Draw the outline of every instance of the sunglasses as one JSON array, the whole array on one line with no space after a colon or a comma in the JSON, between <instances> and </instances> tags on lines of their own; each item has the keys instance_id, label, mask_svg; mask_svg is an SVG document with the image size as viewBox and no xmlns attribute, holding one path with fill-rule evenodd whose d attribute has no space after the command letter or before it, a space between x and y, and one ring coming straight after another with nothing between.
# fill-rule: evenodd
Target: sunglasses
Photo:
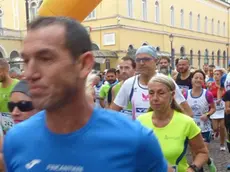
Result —
<instances>
[{"instance_id":1,"label":"sunglasses","mask_svg":"<svg viewBox=\"0 0 230 172\"><path fill-rule=\"evenodd\" d=\"M153 59L154 61L154 58L144 57L142 58L137 58L135 59L136 63L140 63L143 62L143 63L152 61Z\"/></svg>"},{"instance_id":2,"label":"sunglasses","mask_svg":"<svg viewBox=\"0 0 230 172\"><path fill-rule=\"evenodd\" d=\"M12 102L8 102L8 108L11 113L14 109L16 107L22 112L27 112L33 110L34 108L32 104L32 101L21 101L16 103Z\"/></svg>"}]
</instances>

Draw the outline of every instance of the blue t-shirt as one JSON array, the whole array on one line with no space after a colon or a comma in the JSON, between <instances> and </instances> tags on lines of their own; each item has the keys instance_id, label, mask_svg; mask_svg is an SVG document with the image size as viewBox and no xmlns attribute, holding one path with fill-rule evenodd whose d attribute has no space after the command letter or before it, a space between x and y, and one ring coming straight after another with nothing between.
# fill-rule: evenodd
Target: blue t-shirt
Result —
<instances>
[{"instance_id":1,"label":"blue t-shirt","mask_svg":"<svg viewBox=\"0 0 230 172\"><path fill-rule=\"evenodd\" d=\"M52 132L47 128L45 123L46 113L45 111L40 112L29 119L16 125L8 132L4 140L3 150L6 167L8 172L23 172L27 171L36 172L112 172L167 172L167 163L164 158L157 140L151 131L143 127L139 122L130 120L121 114L117 112L101 109L95 109L88 123L81 129L69 134L56 134Z\"/></svg>"}]
</instances>

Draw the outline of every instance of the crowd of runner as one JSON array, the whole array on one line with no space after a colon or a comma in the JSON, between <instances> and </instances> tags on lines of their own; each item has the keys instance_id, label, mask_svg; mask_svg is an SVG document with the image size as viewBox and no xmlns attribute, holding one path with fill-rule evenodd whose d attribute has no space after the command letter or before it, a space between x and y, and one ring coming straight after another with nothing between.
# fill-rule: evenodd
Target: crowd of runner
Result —
<instances>
[{"instance_id":1,"label":"crowd of runner","mask_svg":"<svg viewBox=\"0 0 230 172\"><path fill-rule=\"evenodd\" d=\"M11 172L16 171L21 172L31 170L35 171L86 172L96 171L115 172L126 172L130 171L147 172L200 172L204 171L203 167L207 165L210 172L217 172L213 158L209 156L209 143L214 139L219 138L220 152L230 150L230 73L219 66L204 64L202 70L196 70L191 66L188 57L181 57L175 60L175 69L171 68L170 58L165 56L159 57L155 48L149 45L142 46L137 50L135 59L126 56L121 59L117 68L106 69L104 72L92 71L94 58L91 52L91 41L83 26L77 22L65 17L42 17L32 22L24 42L21 55L25 63L25 70L23 74L16 68L10 69L6 60L0 58L0 99L1 125L0 132L1 136L0 145L2 152L0 156L0 169ZM191 152L193 159L192 163L188 163L186 157L187 150Z\"/></svg>"}]
</instances>

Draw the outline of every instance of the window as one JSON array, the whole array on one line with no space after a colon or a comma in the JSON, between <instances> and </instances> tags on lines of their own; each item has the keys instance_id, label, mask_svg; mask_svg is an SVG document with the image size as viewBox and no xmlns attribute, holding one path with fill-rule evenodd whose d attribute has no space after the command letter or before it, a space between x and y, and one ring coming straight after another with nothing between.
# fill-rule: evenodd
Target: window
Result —
<instances>
[{"instance_id":1,"label":"window","mask_svg":"<svg viewBox=\"0 0 230 172\"><path fill-rule=\"evenodd\" d=\"M147 20L147 1L146 0L142 0L142 16L143 20Z\"/></svg>"},{"instance_id":2,"label":"window","mask_svg":"<svg viewBox=\"0 0 230 172\"><path fill-rule=\"evenodd\" d=\"M3 28L3 11L4 10L0 9L0 28Z\"/></svg>"},{"instance_id":3,"label":"window","mask_svg":"<svg viewBox=\"0 0 230 172\"><path fill-rule=\"evenodd\" d=\"M181 23L181 28L184 28L184 10L182 8L180 13Z\"/></svg>"},{"instance_id":4,"label":"window","mask_svg":"<svg viewBox=\"0 0 230 172\"><path fill-rule=\"evenodd\" d=\"M96 19L96 9L95 9L88 15L87 19Z\"/></svg>"},{"instance_id":5,"label":"window","mask_svg":"<svg viewBox=\"0 0 230 172\"><path fill-rule=\"evenodd\" d=\"M220 66L220 58L221 54L220 50L218 50L217 55L217 65Z\"/></svg>"},{"instance_id":6,"label":"window","mask_svg":"<svg viewBox=\"0 0 230 172\"><path fill-rule=\"evenodd\" d=\"M132 19L133 15L133 0L127 0L128 4L128 17L131 17Z\"/></svg>"},{"instance_id":7,"label":"window","mask_svg":"<svg viewBox=\"0 0 230 172\"><path fill-rule=\"evenodd\" d=\"M37 4L34 2L32 2L30 6L30 21L34 20L36 18L37 14Z\"/></svg>"},{"instance_id":8,"label":"window","mask_svg":"<svg viewBox=\"0 0 230 172\"><path fill-rule=\"evenodd\" d=\"M220 21L218 19L217 30L217 34L220 35Z\"/></svg>"},{"instance_id":9,"label":"window","mask_svg":"<svg viewBox=\"0 0 230 172\"><path fill-rule=\"evenodd\" d=\"M190 12L189 15L189 29L191 29L192 31L193 27L193 23L192 12Z\"/></svg>"},{"instance_id":10,"label":"window","mask_svg":"<svg viewBox=\"0 0 230 172\"><path fill-rule=\"evenodd\" d=\"M223 24L223 36L226 36L226 27L225 29L226 25L225 27L225 21Z\"/></svg>"},{"instance_id":11,"label":"window","mask_svg":"<svg viewBox=\"0 0 230 172\"><path fill-rule=\"evenodd\" d=\"M182 46L180 49L180 56L183 56L181 57L185 56L185 48Z\"/></svg>"},{"instance_id":12,"label":"window","mask_svg":"<svg viewBox=\"0 0 230 172\"><path fill-rule=\"evenodd\" d=\"M206 15L205 20L205 28L204 26L205 30L205 33L209 32L208 31L208 19Z\"/></svg>"},{"instance_id":13,"label":"window","mask_svg":"<svg viewBox=\"0 0 230 172\"><path fill-rule=\"evenodd\" d=\"M200 14L198 14L197 19L197 31L200 32Z\"/></svg>"},{"instance_id":14,"label":"window","mask_svg":"<svg viewBox=\"0 0 230 172\"><path fill-rule=\"evenodd\" d=\"M175 18L174 13L174 7L172 5L170 9L171 13L171 26L174 26L175 24L175 19L174 16Z\"/></svg>"},{"instance_id":15,"label":"window","mask_svg":"<svg viewBox=\"0 0 230 172\"><path fill-rule=\"evenodd\" d=\"M160 22L160 14L159 3L157 0L155 3L155 22L158 23Z\"/></svg>"},{"instance_id":16,"label":"window","mask_svg":"<svg viewBox=\"0 0 230 172\"><path fill-rule=\"evenodd\" d=\"M213 54L215 54L213 50L212 55L212 63L214 66L215 62L215 55Z\"/></svg>"},{"instance_id":17,"label":"window","mask_svg":"<svg viewBox=\"0 0 230 172\"><path fill-rule=\"evenodd\" d=\"M199 49L198 54L198 66L200 70L201 67L201 51Z\"/></svg>"},{"instance_id":18,"label":"window","mask_svg":"<svg viewBox=\"0 0 230 172\"><path fill-rule=\"evenodd\" d=\"M14 23L14 27L15 29L19 29L20 25L19 20L19 2L18 1L20 0L14 0L13 3L13 11ZM36 3L30 5L34 5L35 8L37 8ZM36 16L37 11L35 14L35 18Z\"/></svg>"},{"instance_id":19,"label":"window","mask_svg":"<svg viewBox=\"0 0 230 172\"><path fill-rule=\"evenodd\" d=\"M190 65L193 65L193 50L190 50Z\"/></svg>"},{"instance_id":20,"label":"window","mask_svg":"<svg viewBox=\"0 0 230 172\"><path fill-rule=\"evenodd\" d=\"M211 29L211 33L214 34L214 19L212 19Z\"/></svg>"},{"instance_id":21,"label":"window","mask_svg":"<svg viewBox=\"0 0 230 172\"><path fill-rule=\"evenodd\" d=\"M208 49L205 49L205 52L204 57L205 55L204 60L204 64L209 64L209 53Z\"/></svg>"}]
</instances>

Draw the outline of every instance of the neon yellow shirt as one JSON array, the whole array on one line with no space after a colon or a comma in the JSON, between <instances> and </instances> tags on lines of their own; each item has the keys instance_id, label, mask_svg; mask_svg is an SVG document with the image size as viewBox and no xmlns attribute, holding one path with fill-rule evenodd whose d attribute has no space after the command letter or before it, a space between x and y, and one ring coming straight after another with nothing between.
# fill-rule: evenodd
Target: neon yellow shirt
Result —
<instances>
[{"instance_id":1,"label":"neon yellow shirt","mask_svg":"<svg viewBox=\"0 0 230 172\"><path fill-rule=\"evenodd\" d=\"M20 80L14 79L13 80L13 81L11 85L6 88L2 88L2 84L0 82L0 112L9 112L8 108L8 104L11 92L15 86L19 81Z\"/></svg>"},{"instance_id":2,"label":"neon yellow shirt","mask_svg":"<svg viewBox=\"0 0 230 172\"><path fill-rule=\"evenodd\" d=\"M187 160L185 156L188 144L188 141L196 136L201 132L200 129L195 123L192 118L176 111L174 111L174 114L171 121L170 121L168 125L162 128L158 128L154 126L152 122L152 118L153 112L150 112L145 114L138 117L138 119L142 124L143 125L148 128L153 129L154 133L158 139L160 143L163 153L169 164L176 168L178 172L185 172L189 165L188 166Z\"/></svg>"}]
</instances>

